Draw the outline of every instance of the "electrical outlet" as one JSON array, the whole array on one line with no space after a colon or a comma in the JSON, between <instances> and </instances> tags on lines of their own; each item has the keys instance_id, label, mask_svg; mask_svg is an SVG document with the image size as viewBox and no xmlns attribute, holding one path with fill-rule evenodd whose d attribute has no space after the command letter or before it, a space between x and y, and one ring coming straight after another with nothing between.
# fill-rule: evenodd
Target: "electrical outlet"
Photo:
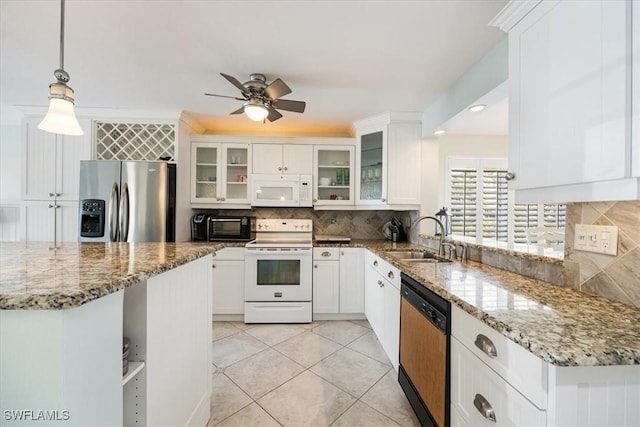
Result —
<instances>
[{"instance_id":1,"label":"electrical outlet","mask_svg":"<svg viewBox=\"0 0 640 427\"><path fill-rule=\"evenodd\" d=\"M613 255L617 255L618 227L614 226L576 224L575 228L574 249L577 250L604 254Z\"/></svg>"}]
</instances>

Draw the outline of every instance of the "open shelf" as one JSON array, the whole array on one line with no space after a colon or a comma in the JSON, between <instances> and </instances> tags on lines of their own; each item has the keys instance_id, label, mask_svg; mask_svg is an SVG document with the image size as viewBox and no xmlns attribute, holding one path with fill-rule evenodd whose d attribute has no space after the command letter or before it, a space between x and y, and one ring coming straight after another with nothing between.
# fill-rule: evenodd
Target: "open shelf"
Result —
<instances>
[{"instance_id":1,"label":"open shelf","mask_svg":"<svg viewBox=\"0 0 640 427\"><path fill-rule=\"evenodd\" d=\"M122 383L123 387L125 385L140 372L144 369L146 363L142 362L131 362L130 360L129 364L129 368L127 373L124 377L123 375Z\"/></svg>"}]
</instances>

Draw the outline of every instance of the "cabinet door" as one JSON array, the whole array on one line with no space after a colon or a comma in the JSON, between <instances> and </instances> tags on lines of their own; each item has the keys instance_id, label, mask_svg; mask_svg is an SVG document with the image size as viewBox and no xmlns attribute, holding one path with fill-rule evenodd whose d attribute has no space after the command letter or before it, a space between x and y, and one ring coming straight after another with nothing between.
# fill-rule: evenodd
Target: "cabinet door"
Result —
<instances>
[{"instance_id":1,"label":"cabinet door","mask_svg":"<svg viewBox=\"0 0 640 427\"><path fill-rule=\"evenodd\" d=\"M254 174L283 174L282 144L254 144L252 148L253 165L252 168Z\"/></svg>"},{"instance_id":2,"label":"cabinet door","mask_svg":"<svg viewBox=\"0 0 640 427\"><path fill-rule=\"evenodd\" d=\"M221 149L220 144L212 143L192 143L191 148L191 203L216 203L220 201L220 194L219 187L221 164Z\"/></svg>"},{"instance_id":3,"label":"cabinet door","mask_svg":"<svg viewBox=\"0 0 640 427\"><path fill-rule=\"evenodd\" d=\"M413 123L393 123L389 124L388 138L389 142L388 157L388 175L387 198L389 204L420 204L421 178L421 145L420 140L421 126L419 122Z\"/></svg>"},{"instance_id":4,"label":"cabinet door","mask_svg":"<svg viewBox=\"0 0 640 427\"><path fill-rule=\"evenodd\" d=\"M77 242L79 237L79 226L78 222L79 216L79 202L73 201L57 201L56 204L58 207L55 213L56 219L56 238L58 242Z\"/></svg>"},{"instance_id":5,"label":"cabinet door","mask_svg":"<svg viewBox=\"0 0 640 427\"><path fill-rule=\"evenodd\" d=\"M222 179L219 187L223 189L221 196L221 203L242 204L249 204L249 184L251 165L250 151L248 144L223 144L222 149L222 164L223 166Z\"/></svg>"},{"instance_id":6,"label":"cabinet door","mask_svg":"<svg viewBox=\"0 0 640 427\"><path fill-rule=\"evenodd\" d=\"M23 192L24 200L47 200L51 198L56 191L56 160L58 155L57 142L58 135L51 133L42 131L37 128L40 118L25 119L23 128L24 132L23 140L24 146L24 171ZM32 210L32 215L36 212Z\"/></svg>"},{"instance_id":7,"label":"cabinet door","mask_svg":"<svg viewBox=\"0 0 640 427\"><path fill-rule=\"evenodd\" d=\"M24 209L24 241L53 242L54 235L55 221L53 210L54 201L48 202L25 202Z\"/></svg>"},{"instance_id":8,"label":"cabinet door","mask_svg":"<svg viewBox=\"0 0 640 427\"><path fill-rule=\"evenodd\" d=\"M356 190L357 196L357 204L366 205L385 205L387 201L387 166L386 162L387 156L387 125L380 128L362 130L358 137L357 170Z\"/></svg>"},{"instance_id":9,"label":"cabinet door","mask_svg":"<svg viewBox=\"0 0 640 427\"><path fill-rule=\"evenodd\" d=\"M313 145L283 145L283 173L288 174L307 174L311 175L313 172Z\"/></svg>"},{"instance_id":10,"label":"cabinet door","mask_svg":"<svg viewBox=\"0 0 640 427\"><path fill-rule=\"evenodd\" d=\"M354 205L354 167L354 147L326 146L314 146L314 205L318 206L323 205Z\"/></svg>"},{"instance_id":11,"label":"cabinet door","mask_svg":"<svg viewBox=\"0 0 640 427\"><path fill-rule=\"evenodd\" d=\"M627 54L630 44L629 1L596 1L542 2L517 25L509 36L510 80L509 169L516 174L511 188L524 189L595 182L623 178L629 174L629 128L628 85L630 69Z\"/></svg>"},{"instance_id":12,"label":"cabinet door","mask_svg":"<svg viewBox=\"0 0 640 427\"><path fill-rule=\"evenodd\" d=\"M400 291L387 280L383 280L382 293L382 304L383 322L385 330L383 337L380 341L392 365L397 373L399 362L399 348L400 326Z\"/></svg>"},{"instance_id":13,"label":"cabinet door","mask_svg":"<svg viewBox=\"0 0 640 427\"><path fill-rule=\"evenodd\" d=\"M213 314L244 314L244 261L234 260L214 260L212 266L212 292Z\"/></svg>"},{"instance_id":14,"label":"cabinet door","mask_svg":"<svg viewBox=\"0 0 640 427\"><path fill-rule=\"evenodd\" d=\"M340 251L340 313L364 313L364 250L360 248L342 248Z\"/></svg>"},{"instance_id":15,"label":"cabinet door","mask_svg":"<svg viewBox=\"0 0 640 427\"><path fill-rule=\"evenodd\" d=\"M79 120L80 123L86 134L79 136L58 136L57 147L56 178L56 191L59 195L56 200L76 201L79 199L80 160L91 160L91 132L86 130L91 129L91 120Z\"/></svg>"},{"instance_id":16,"label":"cabinet door","mask_svg":"<svg viewBox=\"0 0 640 427\"><path fill-rule=\"evenodd\" d=\"M339 304L340 282L339 269L340 263L337 261L328 261L314 260L313 281L313 313L340 313Z\"/></svg>"}]
</instances>

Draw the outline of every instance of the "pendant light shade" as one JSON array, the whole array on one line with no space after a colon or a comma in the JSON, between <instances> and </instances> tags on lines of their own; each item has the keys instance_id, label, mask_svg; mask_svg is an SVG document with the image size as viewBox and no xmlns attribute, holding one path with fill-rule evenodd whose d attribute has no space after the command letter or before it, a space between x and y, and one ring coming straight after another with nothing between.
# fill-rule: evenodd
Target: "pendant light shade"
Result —
<instances>
[{"instance_id":1,"label":"pendant light shade","mask_svg":"<svg viewBox=\"0 0 640 427\"><path fill-rule=\"evenodd\" d=\"M64 32L65 0L61 0L61 18L60 41L60 67L53 72L58 82L52 83L49 87L49 98L50 102L48 111L43 120L39 123L38 128L48 132L66 135L83 135L84 133L77 120L75 115L74 104L74 92L72 88L67 85L70 78L68 73L63 69L64 61Z\"/></svg>"},{"instance_id":2,"label":"pendant light shade","mask_svg":"<svg viewBox=\"0 0 640 427\"><path fill-rule=\"evenodd\" d=\"M263 121L268 115L268 111L266 107L262 103L252 100L244 105L244 112L251 120L256 121Z\"/></svg>"}]
</instances>

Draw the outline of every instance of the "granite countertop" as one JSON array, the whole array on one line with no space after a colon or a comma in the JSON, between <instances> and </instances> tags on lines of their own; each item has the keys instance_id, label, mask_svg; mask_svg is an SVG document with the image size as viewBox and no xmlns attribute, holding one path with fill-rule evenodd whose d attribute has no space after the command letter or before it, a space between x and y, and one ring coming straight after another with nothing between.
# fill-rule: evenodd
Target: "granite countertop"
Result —
<instances>
[{"instance_id":1,"label":"granite countertop","mask_svg":"<svg viewBox=\"0 0 640 427\"><path fill-rule=\"evenodd\" d=\"M386 253L393 250L426 250L422 245L375 240L353 240L347 244L315 244L321 247L363 247L369 249L427 287L542 359L554 365L563 366L640 365L640 309L473 262L431 263L403 263ZM148 277L153 276L227 246L244 246L244 243L213 242L207 243L67 243L52 251L46 243L0 243L0 309L62 309L75 307L117 291Z\"/></svg>"},{"instance_id":2,"label":"granite countertop","mask_svg":"<svg viewBox=\"0 0 640 427\"><path fill-rule=\"evenodd\" d=\"M425 286L550 364L562 366L640 365L640 309L601 297L590 295L474 262L428 263L403 263L387 253L394 250L425 250L425 247L413 244L376 241L352 241L350 245L366 247Z\"/></svg>"},{"instance_id":3,"label":"granite countertop","mask_svg":"<svg viewBox=\"0 0 640 427\"><path fill-rule=\"evenodd\" d=\"M0 309L64 309L76 307L129 286L145 278L156 275L206 255L231 244L225 243L63 243L59 248L49 249L48 243L0 243Z\"/></svg>"}]
</instances>

